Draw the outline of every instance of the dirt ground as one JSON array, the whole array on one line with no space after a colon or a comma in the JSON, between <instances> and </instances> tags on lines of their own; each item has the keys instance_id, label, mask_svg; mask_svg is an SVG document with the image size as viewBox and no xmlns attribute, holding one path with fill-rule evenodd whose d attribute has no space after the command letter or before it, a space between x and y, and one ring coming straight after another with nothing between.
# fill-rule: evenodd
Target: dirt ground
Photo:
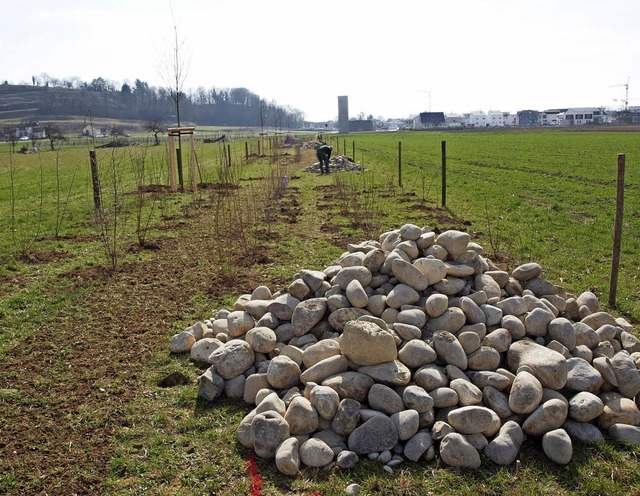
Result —
<instances>
[{"instance_id":1,"label":"dirt ground","mask_svg":"<svg viewBox=\"0 0 640 496\"><path fill-rule=\"evenodd\" d=\"M8 352L0 364L0 471L20 483L13 494L101 494L113 451L112 434L122 423L126 406L139 392L141 372L159 346L167 349L171 324L192 312L188 303L193 296L204 293L214 299L224 293L241 294L259 285L249 274L240 272L232 281L219 278L208 269L215 265L208 245L211 241L205 214L174 225L181 235L154 240L151 259L125 265L113 275L100 266L65 274L61 285L78 286L83 290L78 300L38 328L35 334ZM29 263L45 263L57 255L39 252L29 256ZM279 214L290 218L291 214L285 205ZM109 382L109 394L100 385Z\"/></svg>"},{"instance_id":2,"label":"dirt ground","mask_svg":"<svg viewBox=\"0 0 640 496\"><path fill-rule=\"evenodd\" d=\"M258 281L249 263L231 280L225 280L209 270L215 263L211 249L205 249L211 241L206 212L185 221L176 222L173 229L180 235L151 240L153 248L148 259L125 265L114 275L101 267L92 267L66 274L51 287L51 291L65 291L65 287L78 291L78 299L37 329L35 335L22 342L3 357L0 367L0 471L0 477L17 482L14 495L37 494L101 494L115 448L112 444L113 433L124 423L126 407L140 391L143 371L153 354L160 348L167 350L173 322L195 312L189 307L192 296L203 294L214 300L222 293L242 294L261 284L281 284L285 281ZM279 221L294 222L299 209L296 188L291 187L278 206L277 214ZM343 250L350 241L340 235L326 222L318 234ZM29 263L47 263L68 253L32 253ZM266 252L250 262L265 262L273 258ZM108 383L108 391L101 386Z\"/></svg>"}]
</instances>

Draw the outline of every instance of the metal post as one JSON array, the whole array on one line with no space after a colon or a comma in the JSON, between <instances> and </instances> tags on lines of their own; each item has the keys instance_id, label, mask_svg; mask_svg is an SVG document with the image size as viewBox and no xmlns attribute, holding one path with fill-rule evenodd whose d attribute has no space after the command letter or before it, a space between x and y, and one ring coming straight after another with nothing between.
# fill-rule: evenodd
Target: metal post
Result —
<instances>
[{"instance_id":1,"label":"metal post","mask_svg":"<svg viewBox=\"0 0 640 496\"><path fill-rule=\"evenodd\" d=\"M618 154L617 171L617 183L616 206L614 229L614 237L613 248L612 265L608 303L610 307L615 307L617 288L621 244L624 195L625 156L626 154Z\"/></svg>"}]
</instances>

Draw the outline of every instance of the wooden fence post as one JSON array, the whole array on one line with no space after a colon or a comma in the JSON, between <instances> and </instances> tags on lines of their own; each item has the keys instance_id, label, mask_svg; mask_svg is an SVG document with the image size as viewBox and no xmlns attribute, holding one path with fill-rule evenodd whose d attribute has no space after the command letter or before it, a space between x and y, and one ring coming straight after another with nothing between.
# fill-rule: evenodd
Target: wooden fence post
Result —
<instances>
[{"instance_id":1,"label":"wooden fence post","mask_svg":"<svg viewBox=\"0 0 640 496\"><path fill-rule=\"evenodd\" d=\"M249 156L248 146L248 143L249 142L245 141L245 160L249 161L248 160Z\"/></svg>"},{"instance_id":2,"label":"wooden fence post","mask_svg":"<svg viewBox=\"0 0 640 496\"><path fill-rule=\"evenodd\" d=\"M625 154L618 154L617 169L617 183L616 206L614 229L614 236L612 262L608 303L610 307L615 307L616 298L621 244L624 195L625 156Z\"/></svg>"},{"instance_id":3,"label":"wooden fence post","mask_svg":"<svg viewBox=\"0 0 640 496\"><path fill-rule=\"evenodd\" d=\"M398 183L399 187L402 187L402 145L400 140L398 143Z\"/></svg>"},{"instance_id":4,"label":"wooden fence post","mask_svg":"<svg viewBox=\"0 0 640 496\"><path fill-rule=\"evenodd\" d=\"M178 189L177 183L176 168L176 156L174 152L175 148L175 138L173 133L169 133L168 137L169 147L169 169L168 173L170 186L170 191L175 193Z\"/></svg>"},{"instance_id":5,"label":"wooden fence post","mask_svg":"<svg viewBox=\"0 0 640 496\"><path fill-rule=\"evenodd\" d=\"M100 210L101 206L100 184L99 179L97 159L95 150L90 150L89 153L90 157L91 173L92 178L93 192L94 206L96 210Z\"/></svg>"},{"instance_id":6,"label":"wooden fence post","mask_svg":"<svg viewBox=\"0 0 640 496\"><path fill-rule=\"evenodd\" d=\"M441 144L442 166L442 188L441 192L442 200L442 207L446 207L446 141L442 141Z\"/></svg>"},{"instance_id":7,"label":"wooden fence post","mask_svg":"<svg viewBox=\"0 0 640 496\"><path fill-rule=\"evenodd\" d=\"M355 157L355 141L352 141L352 159L354 162L354 163L356 162Z\"/></svg>"}]
</instances>

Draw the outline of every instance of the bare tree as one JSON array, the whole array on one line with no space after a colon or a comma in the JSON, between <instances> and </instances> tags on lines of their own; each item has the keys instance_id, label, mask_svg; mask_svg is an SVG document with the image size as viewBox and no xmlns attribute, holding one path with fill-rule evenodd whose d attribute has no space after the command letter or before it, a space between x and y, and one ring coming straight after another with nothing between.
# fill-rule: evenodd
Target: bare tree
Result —
<instances>
[{"instance_id":1,"label":"bare tree","mask_svg":"<svg viewBox=\"0 0 640 496\"><path fill-rule=\"evenodd\" d=\"M149 120L145 123L145 129L154 135L155 145L158 146L159 144L159 140L158 135L163 131L162 129L161 122L160 118L156 117Z\"/></svg>"},{"instance_id":2,"label":"bare tree","mask_svg":"<svg viewBox=\"0 0 640 496\"><path fill-rule=\"evenodd\" d=\"M15 154L15 147L19 140L18 136L16 134L15 130L13 130L8 134L8 138L11 146L11 152Z\"/></svg>"},{"instance_id":3,"label":"bare tree","mask_svg":"<svg viewBox=\"0 0 640 496\"><path fill-rule=\"evenodd\" d=\"M55 124L49 124L44 127L45 134L45 138L49 140L50 146L52 151L54 151L56 143L64 141L68 141L67 137L59 126Z\"/></svg>"},{"instance_id":4,"label":"bare tree","mask_svg":"<svg viewBox=\"0 0 640 496\"><path fill-rule=\"evenodd\" d=\"M181 127L180 104L185 94L183 90L188 71L188 66L184 51L185 51L184 40L180 42L172 4L170 3L174 35L171 51L171 57L165 60L161 67L161 75L167 84L168 91L175 107L177 127ZM182 191L184 186L181 147L181 137L178 133L177 161L179 185Z\"/></svg>"}]
</instances>

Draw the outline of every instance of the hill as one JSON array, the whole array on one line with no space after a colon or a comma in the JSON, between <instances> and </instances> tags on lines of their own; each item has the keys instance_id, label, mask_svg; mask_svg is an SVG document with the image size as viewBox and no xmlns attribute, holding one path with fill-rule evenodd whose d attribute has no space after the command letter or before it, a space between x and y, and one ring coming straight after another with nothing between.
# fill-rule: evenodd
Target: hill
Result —
<instances>
[{"instance_id":1,"label":"hill","mask_svg":"<svg viewBox=\"0 0 640 496\"><path fill-rule=\"evenodd\" d=\"M125 83L119 90L100 78L96 78L90 83L76 83L74 87L53 86L49 84L41 85L20 85L0 84L0 126L6 128L16 127L20 122L41 121L73 121L104 120L153 122L170 124L176 122L174 101L167 89L152 87L138 79L133 87ZM212 88L208 91L201 88L197 92L181 94L180 103L181 121L202 125L245 126L268 126L278 128L296 128L301 127L304 117L301 111L280 106L274 102L269 103L245 88L220 89Z\"/></svg>"}]
</instances>

